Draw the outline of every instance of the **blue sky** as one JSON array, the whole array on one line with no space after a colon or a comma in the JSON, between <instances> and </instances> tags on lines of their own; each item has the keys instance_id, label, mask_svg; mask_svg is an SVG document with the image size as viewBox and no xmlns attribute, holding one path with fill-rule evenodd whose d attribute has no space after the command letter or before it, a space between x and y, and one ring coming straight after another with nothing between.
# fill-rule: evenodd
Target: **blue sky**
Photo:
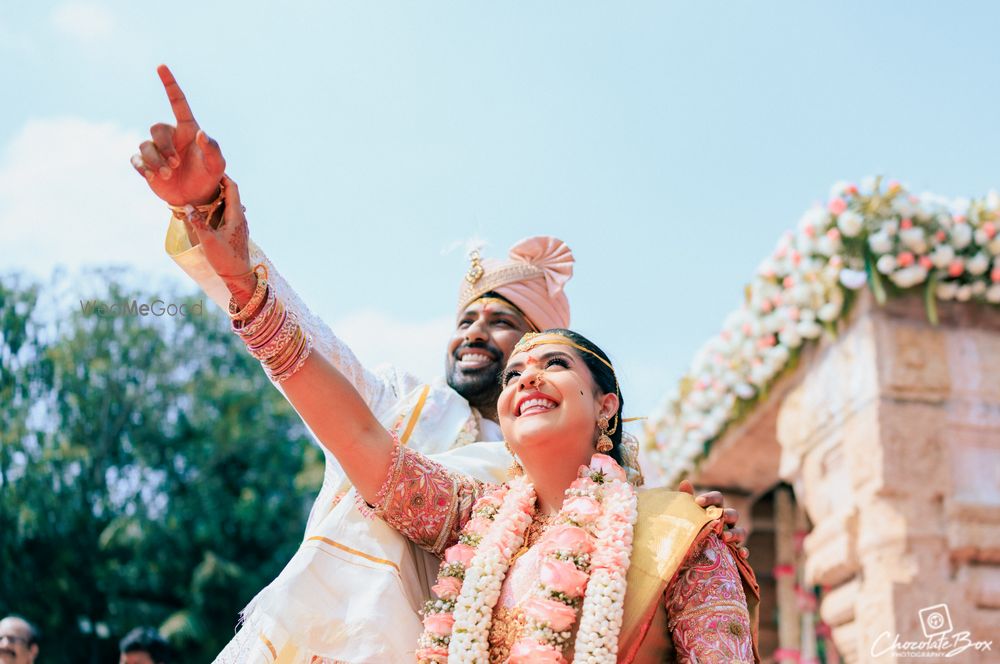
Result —
<instances>
[{"instance_id":1,"label":"blue sky","mask_svg":"<svg viewBox=\"0 0 1000 664\"><path fill-rule=\"evenodd\" d=\"M520 237L545 233L564 238L578 259L570 289L575 328L594 339L616 360L631 415L648 413L685 370L694 352L740 301L743 285L782 233L836 181L884 173L920 190L979 197L1000 182L1000 52L995 35L1000 9L988 3L450 2L127 3L94 2L0 3L0 243L3 269L17 267L46 276L56 263L126 263L165 280L180 275L161 250L166 216L128 162L150 124L171 118L154 69L160 61L171 65L205 131L220 141L248 208L252 234L301 293L369 362L394 361L425 375L438 371L465 261L461 250L445 251L475 236L488 241L487 253L500 256Z\"/></svg>"}]
</instances>

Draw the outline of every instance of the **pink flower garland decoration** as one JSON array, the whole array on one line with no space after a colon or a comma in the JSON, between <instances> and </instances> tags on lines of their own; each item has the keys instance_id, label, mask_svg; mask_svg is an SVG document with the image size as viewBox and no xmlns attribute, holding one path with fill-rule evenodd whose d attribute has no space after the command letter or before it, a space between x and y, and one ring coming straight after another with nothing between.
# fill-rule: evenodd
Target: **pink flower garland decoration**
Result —
<instances>
[{"instance_id":1,"label":"pink flower garland decoration","mask_svg":"<svg viewBox=\"0 0 1000 664\"><path fill-rule=\"evenodd\" d=\"M540 547L540 588L521 605L528 620L528 633L514 644L508 661L512 664L534 662L565 664L565 652L582 606L581 623L576 642L577 656L587 653L582 661L615 662L623 608L625 577L630 559L633 527L637 516L635 491L621 467L605 454L594 454L589 466L581 466L578 479L568 488L560 513L536 546ZM490 621L515 547L521 545L534 508L535 495L532 485L523 477L481 498L473 507L473 517L462 530L458 543L447 550L433 591L440 598L427 602L424 612L424 630L416 653L419 664L439 664L488 661Z\"/></svg>"}]
</instances>

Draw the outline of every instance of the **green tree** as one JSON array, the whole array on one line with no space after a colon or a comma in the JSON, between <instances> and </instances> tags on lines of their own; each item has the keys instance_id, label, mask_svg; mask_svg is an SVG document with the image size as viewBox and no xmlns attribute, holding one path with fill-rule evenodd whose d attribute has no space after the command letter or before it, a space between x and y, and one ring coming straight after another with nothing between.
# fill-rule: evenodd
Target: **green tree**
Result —
<instances>
[{"instance_id":1,"label":"green tree","mask_svg":"<svg viewBox=\"0 0 1000 664\"><path fill-rule=\"evenodd\" d=\"M95 299L108 303L162 301L186 304L189 316L102 316L75 303L51 325L41 325L37 315L38 288L7 279L11 286L0 284L2 325L0 423L5 424L0 471L0 523L11 526L0 550L1 610L19 612L39 622L48 636L43 646L53 661L107 661L114 656L115 639L137 624L159 625L189 661L209 661L231 636L239 609L282 568L299 543L308 507L315 492L316 467L323 462L300 420L227 328L227 322L211 303L187 298L145 292L128 286L131 275L109 271L96 274L104 282Z\"/></svg>"}]
</instances>

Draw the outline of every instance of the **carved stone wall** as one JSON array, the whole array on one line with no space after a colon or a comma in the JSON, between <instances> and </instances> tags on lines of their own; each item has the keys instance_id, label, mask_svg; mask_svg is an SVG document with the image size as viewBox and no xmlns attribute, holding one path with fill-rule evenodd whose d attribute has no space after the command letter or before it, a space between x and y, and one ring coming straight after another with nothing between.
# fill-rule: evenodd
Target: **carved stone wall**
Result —
<instances>
[{"instance_id":1,"label":"carved stone wall","mask_svg":"<svg viewBox=\"0 0 1000 664\"><path fill-rule=\"evenodd\" d=\"M938 629L922 624L921 610L945 604L952 623L950 637L967 630L972 641L990 640L1000 632L1000 367L1000 310L956 304L943 310L940 326L929 325L919 299L903 299L879 308L865 298L843 336L823 347L799 367L800 381L782 400L775 430L782 449L779 475L791 484L815 526L805 542L807 582L831 587L820 607L820 615L833 629L833 640L848 661L892 660L892 642L923 642ZM963 652L961 661L999 661L1000 643L989 652ZM941 608L925 612L925 623L935 613L945 616Z\"/></svg>"},{"instance_id":2,"label":"carved stone wall","mask_svg":"<svg viewBox=\"0 0 1000 664\"><path fill-rule=\"evenodd\" d=\"M770 398L714 445L695 479L701 485L721 488L745 505L782 480L789 483L813 526L804 543L804 582L828 588L820 605L820 616L831 628L836 649L847 662L894 661L893 643L925 644L925 628L935 632L933 614L950 617L952 629L944 637L954 640L967 631L969 641L996 641L988 652L969 649L951 662L1000 661L1000 517L1000 309L968 303L942 303L939 326L929 325L920 298L900 298L879 308L865 291L839 337L804 351L798 366L770 390Z\"/></svg>"}]
</instances>

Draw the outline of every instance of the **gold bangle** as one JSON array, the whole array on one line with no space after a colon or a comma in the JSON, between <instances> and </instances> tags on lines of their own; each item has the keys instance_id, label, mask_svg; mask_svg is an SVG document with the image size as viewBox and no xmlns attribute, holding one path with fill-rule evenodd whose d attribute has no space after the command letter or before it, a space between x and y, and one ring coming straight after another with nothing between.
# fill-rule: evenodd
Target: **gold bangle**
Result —
<instances>
[{"instance_id":1,"label":"gold bangle","mask_svg":"<svg viewBox=\"0 0 1000 664\"><path fill-rule=\"evenodd\" d=\"M273 289L268 289L268 294L260 310L253 318L244 322L232 320L232 330L243 338L244 342L250 345L255 344L265 335L265 331L273 320L280 317L284 311L282 303L276 299Z\"/></svg>"},{"instance_id":2,"label":"gold bangle","mask_svg":"<svg viewBox=\"0 0 1000 664\"><path fill-rule=\"evenodd\" d=\"M293 315L287 314L276 334L268 340L260 347L250 349L251 354L263 362L271 363L286 350L298 327L297 321Z\"/></svg>"},{"instance_id":3,"label":"gold bangle","mask_svg":"<svg viewBox=\"0 0 1000 664\"><path fill-rule=\"evenodd\" d=\"M231 320L231 327L232 331L239 335L246 341L251 338L253 338L263 325L272 316L272 311L278 303L275 299L273 289L268 289L268 293L258 312L250 319L246 321L241 321Z\"/></svg>"},{"instance_id":4,"label":"gold bangle","mask_svg":"<svg viewBox=\"0 0 1000 664\"><path fill-rule=\"evenodd\" d=\"M273 370L267 370L269 376L275 383L280 383L297 373L301 368L310 355L312 350L312 341L310 335L303 330L299 341L294 352L286 364Z\"/></svg>"},{"instance_id":5,"label":"gold bangle","mask_svg":"<svg viewBox=\"0 0 1000 664\"><path fill-rule=\"evenodd\" d=\"M311 354L313 348L311 336L305 332L304 348L301 352L297 361L291 368L275 376L275 381L280 383L287 379L299 371Z\"/></svg>"},{"instance_id":6,"label":"gold bangle","mask_svg":"<svg viewBox=\"0 0 1000 664\"><path fill-rule=\"evenodd\" d=\"M252 356L263 362L278 352L285 342L290 330L287 312L282 311L269 322L266 328L261 330L260 334L251 342L247 340L247 347Z\"/></svg>"},{"instance_id":7,"label":"gold bangle","mask_svg":"<svg viewBox=\"0 0 1000 664\"><path fill-rule=\"evenodd\" d=\"M291 364L298 353L303 337L303 330L297 325L286 345L279 350L274 356L266 361L266 367L274 373L280 373L280 370Z\"/></svg>"},{"instance_id":8,"label":"gold bangle","mask_svg":"<svg viewBox=\"0 0 1000 664\"><path fill-rule=\"evenodd\" d=\"M232 320L243 322L250 318L256 312L264 298L268 287L267 274L266 266L260 263L253 267L252 273L256 273L258 268L262 268L263 274L258 276L256 286L252 297L242 309L239 306L236 301L235 296L231 296L228 309L229 316Z\"/></svg>"},{"instance_id":9,"label":"gold bangle","mask_svg":"<svg viewBox=\"0 0 1000 664\"><path fill-rule=\"evenodd\" d=\"M205 223L210 222L218 208L224 205L226 188L225 183L225 177L219 182L219 193L213 200L208 203L199 205L188 204L180 206L168 205L173 217L181 221L186 220L201 225ZM216 229L220 226L212 226Z\"/></svg>"},{"instance_id":10,"label":"gold bangle","mask_svg":"<svg viewBox=\"0 0 1000 664\"><path fill-rule=\"evenodd\" d=\"M265 305L265 309L260 313L239 333L250 350L262 348L268 340L273 337L284 321L285 311L280 301L269 299Z\"/></svg>"}]
</instances>

